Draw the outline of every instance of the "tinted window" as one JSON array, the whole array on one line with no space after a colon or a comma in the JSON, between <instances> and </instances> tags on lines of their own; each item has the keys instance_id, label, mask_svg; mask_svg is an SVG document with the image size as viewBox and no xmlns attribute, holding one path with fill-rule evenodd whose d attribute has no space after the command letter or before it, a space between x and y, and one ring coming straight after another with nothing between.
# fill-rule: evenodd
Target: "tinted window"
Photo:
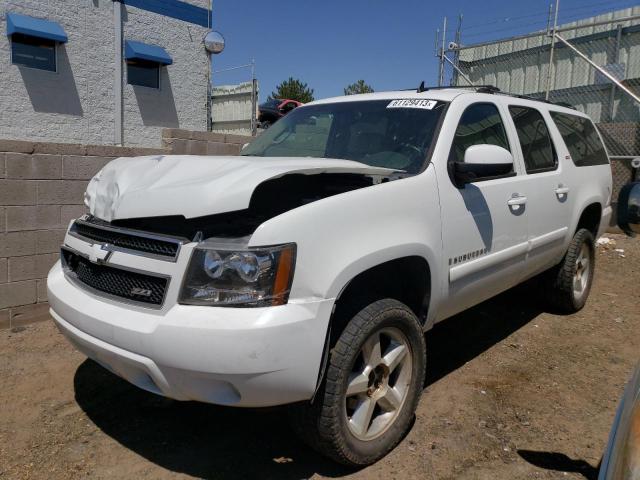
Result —
<instances>
[{"instance_id":1,"label":"tinted window","mask_svg":"<svg viewBox=\"0 0 640 480\"><path fill-rule=\"evenodd\" d=\"M159 88L159 67L157 64L149 62L130 62L127 63L127 82L132 85L136 85L154 88Z\"/></svg>"},{"instance_id":2,"label":"tinted window","mask_svg":"<svg viewBox=\"0 0 640 480\"><path fill-rule=\"evenodd\" d=\"M531 108L512 106L509 110L516 128L525 163L526 169L528 173L544 170L553 169L557 167L557 162L551 138L545 122L540 112Z\"/></svg>"},{"instance_id":3,"label":"tinted window","mask_svg":"<svg viewBox=\"0 0 640 480\"><path fill-rule=\"evenodd\" d=\"M297 106L296 104L292 102L287 102L282 108L282 109L284 112L288 112L296 108Z\"/></svg>"},{"instance_id":4,"label":"tinted window","mask_svg":"<svg viewBox=\"0 0 640 480\"><path fill-rule=\"evenodd\" d=\"M278 99L272 99L265 101L261 106L272 108L275 108L279 106L282 101Z\"/></svg>"},{"instance_id":5,"label":"tinted window","mask_svg":"<svg viewBox=\"0 0 640 480\"><path fill-rule=\"evenodd\" d=\"M446 104L425 99L427 106L421 108L409 105L405 107L392 107L393 100L355 101L322 104L297 107L243 149L242 155L270 157L305 157L353 160L372 166L391 168L417 174L424 164L435 133L438 122Z\"/></svg>"},{"instance_id":6,"label":"tinted window","mask_svg":"<svg viewBox=\"0 0 640 480\"><path fill-rule=\"evenodd\" d=\"M576 166L588 166L608 164L608 158L604 147L594 126L590 120L586 118L557 112L550 112L553 119L561 134L573 161Z\"/></svg>"},{"instance_id":7,"label":"tinted window","mask_svg":"<svg viewBox=\"0 0 640 480\"><path fill-rule=\"evenodd\" d=\"M56 71L56 46L54 41L27 36L20 34L13 34L11 38L12 63L18 65L23 65L28 67L51 71Z\"/></svg>"},{"instance_id":8,"label":"tinted window","mask_svg":"<svg viewBox=\"0 0 640 480\"><path fill-rule=\"evenodd\" d=\"M466 149L473 145L486 144L496 145L509 150L509 146L503 123L498 110L494 104L486 103L478 103L468 107L463 114L456 130L451 153L452 161L459 162L463 162Z\"/></svg>"}]
</instances>

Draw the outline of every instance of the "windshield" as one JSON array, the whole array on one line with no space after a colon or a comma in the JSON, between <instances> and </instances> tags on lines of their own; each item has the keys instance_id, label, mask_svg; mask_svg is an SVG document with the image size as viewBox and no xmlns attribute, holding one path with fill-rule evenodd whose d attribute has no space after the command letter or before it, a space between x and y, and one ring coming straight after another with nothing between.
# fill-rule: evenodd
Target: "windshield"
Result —
<instances>
[{"instance_id":1,"label":"windshield","mask_svg":"<svg viewBox=\"0 0 640 480\"><path fill-rule=\"evenodd\" d=\"M435 100L388 100L354 101L299 107L270 127L240 153L244 156L332 158L358 161L373 166L403 170L409 173L417 173L421 170L432 142L436 126L446 104Z\"/></svg>"},{"instance_id":2,"label":"windshield","mask_svg":"<svg viewBox=\"0 0 640 480\"><path fill-rule=\"evenodd\" d=\"M266 101L260 106L267 107L276 108L281 102L282 104L282 100L278 99L270 99Z\"/></svg>"}]
</instances>

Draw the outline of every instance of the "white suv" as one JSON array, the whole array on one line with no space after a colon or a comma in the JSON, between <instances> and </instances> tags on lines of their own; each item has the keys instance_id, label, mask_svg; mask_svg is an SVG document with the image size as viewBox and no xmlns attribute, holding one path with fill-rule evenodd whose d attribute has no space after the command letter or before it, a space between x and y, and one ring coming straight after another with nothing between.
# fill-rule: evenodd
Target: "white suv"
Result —
<instances>
[{"instance_id":1,"label":"white suv","mask_svg":"<svg viewBox=\"0 0 640 480\"><path fill-rule=\"evenodd\" d=\"M291 404L293 425L311 445L340 462L358 465L373 463L395 446L409 428L425 378L425 332L436 323L538 274L546 278L545 296L558 311L575 312L585 305L594 273L594 240L609 223L612 181L608 157L597 130L586 115L562 106L501 94L494 89L422 89L321 100L299 107L245 147L239 157L159 156L115 159L90 181L85 198L90 214L71 223L63 245L61 259L48 274L50 311L62 333L83 353L142 389L176 399L245 407Z\"/></svg>"}]
</instances>

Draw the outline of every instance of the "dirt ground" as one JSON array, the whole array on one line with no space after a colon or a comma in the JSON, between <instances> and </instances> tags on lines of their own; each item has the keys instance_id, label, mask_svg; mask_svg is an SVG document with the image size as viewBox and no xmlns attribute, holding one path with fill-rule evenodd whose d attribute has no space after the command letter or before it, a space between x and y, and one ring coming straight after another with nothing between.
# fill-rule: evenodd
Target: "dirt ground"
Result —
<instances>
[{"instance_id":1,"label":"dirt ground","mask_svg":"<svg viewBox=\"0 0 640 480\"><path fill-rule=\"evenodd\" d=\"M241 410L167 400L142 391L117 378L73 350L50 322L0 333L0 478L132 478L289 479L346 477L356 479L522 479L553 478L596 479L598 465L620 395L638 357L640 339L640 242L609 234L618 245L598 248L596 281L586 308L577 315L559 316L546 313L529 286L520 287L442 323L427 335L429 373L414 425L405 439L391 454L373 466L360 470L349 470L329 462L301 444L292 433L281 410Z\"/></svg>"}]
</instances>

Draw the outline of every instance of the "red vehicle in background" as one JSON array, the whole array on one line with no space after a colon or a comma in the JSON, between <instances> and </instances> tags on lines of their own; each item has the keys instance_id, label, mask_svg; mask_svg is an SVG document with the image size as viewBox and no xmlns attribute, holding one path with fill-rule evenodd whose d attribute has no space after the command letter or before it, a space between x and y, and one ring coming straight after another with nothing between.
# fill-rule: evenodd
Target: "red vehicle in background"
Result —
<instances>
[{"instance_id":1,"label":"red vehicle in background","mask_svg":"<svg viewBox=\"0 0 640 480\"><path fill-rule=\"evenodd\" d=\"M259 105L258 119L260 128L266 129L278 120L302 104L302 103L295 100L287 99L268 99L267 101Z\"/></svg>"}]
</instances>

